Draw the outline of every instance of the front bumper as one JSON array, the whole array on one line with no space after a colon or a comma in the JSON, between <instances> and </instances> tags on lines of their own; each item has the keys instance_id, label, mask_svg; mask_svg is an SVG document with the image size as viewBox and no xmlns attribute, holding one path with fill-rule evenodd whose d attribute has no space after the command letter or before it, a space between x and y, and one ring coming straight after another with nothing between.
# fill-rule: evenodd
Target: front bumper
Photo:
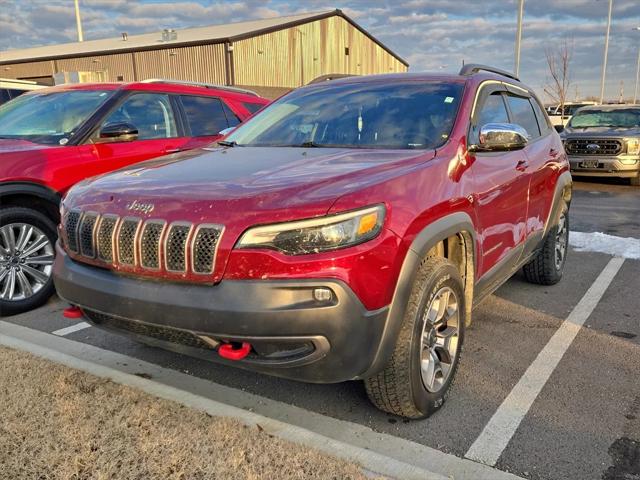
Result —
<instances>
[{"instance_id":1,"label":"front bumper","mask_svg":"<svg viewBox=\"0 0 640 480\"><path fill-rule=\"evenodd\" d=\"M277 280L226 280L214 286L166 282L131 277L73 261L58 245L53 275L56 288L61 298L83 309L88 319L98 326L134 337L157 346L200 358L216 361L283 377L315 383L329 383L361 378L374 363L387 321L388 307L373 311L366 310L355 294L341 281L329 279L283 281ZM252 354L240 361L225 360L217 354L213 345L217 341L249 342L253 347ZM333 293L329 301L316 301L312 291L319 287L329 288Z\"/></svg>"},{"instance_id":2,"label":"front bumper","mask_svg":"<svg viewBox=\"0 0 640 480\"><path fill-rule=\"evenodd\" d=\"M632 178L638 176L640 169L640 160L636 159L634 164L621 162L623 159L619 157L591 156L586 156L582 157L569 155L571 173L575 175L603 177L613 177Z\"/></svg>"}]
</instances>

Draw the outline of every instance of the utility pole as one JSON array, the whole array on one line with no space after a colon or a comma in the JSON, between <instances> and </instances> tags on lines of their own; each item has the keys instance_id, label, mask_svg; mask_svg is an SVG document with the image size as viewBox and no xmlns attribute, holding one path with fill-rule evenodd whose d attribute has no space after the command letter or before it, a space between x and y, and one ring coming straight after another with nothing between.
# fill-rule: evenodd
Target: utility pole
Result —
<instances>
[{"instance_id":1,"label":"utility pole","mask_svg":"<svg viewBox=\"0 0 640 480\"><path fill-rule=\"evenodd\" d=\"M638 95L638 90L640 78L640 47L639 45L638 53L638 57L636 75L635 89L634 92L633 103L636 104ZM632 30L640 31L640 27L636 27Z\"/></svg>"},{"instance_id":2,"label":"utility pole","mask_svg":"<svg viewBox=\"0 0 640 480\"><path fill-rule=\"evenodd\" d=\"M608 18L606 34L604 55L602 71L601 85L600 100L601 105L604 101L604 97L606 74L607 60L609 44L609 40L611 23L612 14L613 0L609 0Z\"/></svg>"},{"instance_id":3,"label":"utility pole","mask_svg":"<svg viewBox=\"0 0 640 480\"><path fill-rule=\"evenodd\" d=\"M83 34L81 20L79 4L79 0L74 0L75 6L75 10L77 27L78 41L81 42L83 41Z\"/></svg>"},{"instance_id":4,"label":"utility pole","mask_svg":"<svg viewBox=\"0 0 640 480\"><path fill-rule=\"evenodd\" d=\"M516 37L515 46L515 61L514 72L516 77L519 77L520 59L521 42L522 32L522 28L524 5L524 0L519 0L519 4L518 17Z\"/></svg>"}]
</instances>

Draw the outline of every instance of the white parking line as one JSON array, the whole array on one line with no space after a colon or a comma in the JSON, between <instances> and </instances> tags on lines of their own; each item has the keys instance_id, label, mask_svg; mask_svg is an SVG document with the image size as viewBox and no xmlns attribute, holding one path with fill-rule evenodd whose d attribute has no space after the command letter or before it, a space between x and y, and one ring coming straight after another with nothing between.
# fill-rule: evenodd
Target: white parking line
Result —
<instances>
[{"instance_id":1,"label":"white parking line","mask_svg":"<svg viewBox=\"0 0 640 480\"><path fill-rule=\"evenodd\" d=\"M79 322L79 323L52 332L52 334L59 336L65 336L75 332L83 330L92 326L87 322Z\"/></svg>"},{"instance_id":2,"label":"white parking line","mask_svg":"<svg viewBox=\"0 0 640 480\"><path fill-rule=\"evenodd\" d=\"M466 454L465 457L488 465L494 466L538 395L548 380L584 323L594 310L624 262L624 258L614 257L608 263L592 285L526 371L522 377L505 399Z\"/></svg>"}]
</instances>

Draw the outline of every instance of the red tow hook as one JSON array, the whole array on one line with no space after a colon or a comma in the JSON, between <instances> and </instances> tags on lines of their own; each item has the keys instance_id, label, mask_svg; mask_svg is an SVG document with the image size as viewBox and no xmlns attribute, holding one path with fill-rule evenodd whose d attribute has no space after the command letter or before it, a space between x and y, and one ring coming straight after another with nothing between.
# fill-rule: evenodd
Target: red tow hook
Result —
<instances>
[{"instance_id":1,"label":"red tow hook","mask_svg":"<svg viewBox=\"0 0 640 480\"><path fill-rule=\"evenodd\" d=\"M71 306L69 307L64 309L63 312L63 316L67 318L80 318L84 315L83 314L80 308L76 306Z\"/></svg>"},{"instance_id":2,"label":"red tow hook","mask_svg":"<svg viewBox=\"0 0 640 480\"><path fill-rule=\"evenodd\" d=\"M242 342L240 348L235 348L233 343L226 343L221 345L218 350L219 355L223 358L230 360L237 361L244 359L250 352L251 348L250 344L246 342Z\"/></svg>"}]
</instances>

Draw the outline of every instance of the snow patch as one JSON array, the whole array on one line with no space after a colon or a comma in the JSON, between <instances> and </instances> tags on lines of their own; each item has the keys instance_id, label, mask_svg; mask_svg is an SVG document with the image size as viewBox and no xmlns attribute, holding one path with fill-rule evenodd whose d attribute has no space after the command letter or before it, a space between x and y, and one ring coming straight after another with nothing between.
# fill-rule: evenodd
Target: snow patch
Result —
<instances>
[{"instance_id":1,"label":"snow patch","mask_svg":"<svg viewBox=\"0 0 640 480\"><path fill-rule=\"evenodd\" d=\"M640 239L613 236L599 232L581 232L571 231L569 237L569 242L572 247L581 252L596 252L608 254L629 259L640 259Z\"/></svg>"}]
</instances>

